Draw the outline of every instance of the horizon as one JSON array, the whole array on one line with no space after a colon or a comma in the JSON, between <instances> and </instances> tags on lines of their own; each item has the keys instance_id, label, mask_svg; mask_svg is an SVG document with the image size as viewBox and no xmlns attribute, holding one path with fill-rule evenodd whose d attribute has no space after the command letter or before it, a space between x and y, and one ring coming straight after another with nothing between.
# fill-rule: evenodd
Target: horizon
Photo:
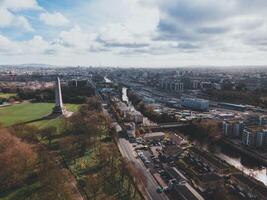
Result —
<instances>
[{"instance_id":1,"label":"horizon","mask_svg":"<svg viewBox=\"0 0 267 200\"><path fill-rule=\"evenodd\" d=\"M48 63L48 65L87 66L111 66L155 68L185 66L266 66L267 56L266 44L267 40L267 1L259 0L251 2L247 0L239 0L215 2L211 0L191 0L187 1L177 0L147 0L143 1L137 0L94 0L88 1L78 0L74 2L70 0L65 0L58 2L50 0L1 0L0 5L0 59L2 65L17 65L23 63Z\"/></svg>"},{"instance_id":2,"label":"horizon","mask_svg":"<svg viewBox=\"0 0 267 200\"><path fill-rule=\"evenodd\" d=\"M197 69L195 68L203 69L207 69L211 68L216 69L267 69L267 65L197 65L177 66L151 66L147 67L137 66L122 66L102 65L77 65L79 64L73 65L63 65L57 64L37 63L32 63L12 64L1 64L0 62L0 67L27 67L38 67L57 68L80 68L78 67L85 68L101 68L130 69Z\"/></svg>"}]
</instances>

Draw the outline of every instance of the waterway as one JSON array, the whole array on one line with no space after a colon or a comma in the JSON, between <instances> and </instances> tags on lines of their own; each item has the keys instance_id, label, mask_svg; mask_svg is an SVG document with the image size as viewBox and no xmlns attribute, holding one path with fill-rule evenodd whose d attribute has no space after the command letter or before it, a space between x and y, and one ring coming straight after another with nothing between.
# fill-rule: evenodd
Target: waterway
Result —
<instances>
[{"instance_id":1,"label":"waterway","mask_svg":"<svg viewBox=\"0 0 267 200\"><path fill-rule=\"evenodd\" d=\"M134 110L140 113L140 112L136 110L134 106L132 104L130 100L129 102L129 99L127 95L127 92L128 88L124 87L122 89L122 101L123 101L129 106L131 110ZM155 123L151 121L146 117L143 116L143 125L147 126L151 126L156 125Z\"/></svg>"},{"instance_id":2,"label":"waterway","mask_svg":"<svg viewBox=\"0 0 267 200\"><path fill-rule=\"evenodd\" d=\"M104 79L106 83L112 83L112 81L111 80L106 77L108 76L105 76Z\"/></svg>"},{"instance_id":3,"label":"waterway","mask_svg":"<svg viewBox=\"0 0 267 200\"><path fill-rule=\"evenodd\" d=\"M249 158L245 155L236 151L235 149L226 147L218 147L219 150L216 154L218 157L225 161L229 164L242 171L246 174L251 176L253 177L267 186L267 169L260 163L256 160Z\"/></svg>"},{"instance_id":4,"label":"waterway","mask_svg":"<svg viewBox=\"0 0 267 200\"><path fill-rule=\"evenodd\" d=\"M122 90L122 100L128 104L129 102L129 100L127 94L127 88L123 87Z\"/></svg>"}]
</instances>

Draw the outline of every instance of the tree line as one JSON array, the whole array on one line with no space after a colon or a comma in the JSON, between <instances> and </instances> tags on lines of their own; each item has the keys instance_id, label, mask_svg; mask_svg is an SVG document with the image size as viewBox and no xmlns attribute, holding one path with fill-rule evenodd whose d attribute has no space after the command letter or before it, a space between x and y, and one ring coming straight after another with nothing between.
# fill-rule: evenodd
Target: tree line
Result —
<instances>
[{"instance_id":1,"label":"tree line","mask_svg":"<svg viewBox=\"0 0 267 200\"><path fill-rule=\"evenodd\" d=\"M0 197L8 193L18 189L24 192L19 194L19 198L30 199L47 199L61 200L76 199L77 193L74 188L77 187L85 199L92 199L96 200L101 199L143 199L134 184L141 184L143 174L136 169L133 164L124 160L121 156L116 146L111 137L110 121L103 115L100 101L96 97L86 98L86 103L80 107L79 111L69 118L63 119L59 128L52 127L38 128L34 126L22 124L17 125L7 128L0 128L0 165L2 168L0 172Z\"/></svg>"}]
</instances>

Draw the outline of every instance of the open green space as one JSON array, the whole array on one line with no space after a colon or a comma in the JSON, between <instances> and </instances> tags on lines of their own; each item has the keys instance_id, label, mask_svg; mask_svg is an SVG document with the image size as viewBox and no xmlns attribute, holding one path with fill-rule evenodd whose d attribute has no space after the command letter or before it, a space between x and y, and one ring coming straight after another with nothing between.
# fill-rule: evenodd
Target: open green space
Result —
<instances>
[{"instance_id":1,"label":"open green space","mask_svg":"<svg viewBox=\"0 0 267 200\"><path fill-rule=\"evenodd\" d=\"M7 98L11 97L16 96L16 93L1 93L0 91L0 98Z\"/></svg>"},{"instance_id":2,"label":"open green space","mask_svg":"<svg viewBox=\"0 0 267 200\"><path fill-rule=\"evenodd\" d=\"M0 123L6 126L14 125L14 124L26 122L34 120L39 119L48 114L51 112L54 105L53 103L36 103L24 102L26 103L17 104L5 107L0 108ZM58 122L59 123L60 119L54 119L50 120L44 120L33 123L34 124L41 126L52 125L56 126ZM74 112L78 110L79 105L73 104L66 104L67 110Z\"/></svg>"}]
</instances>

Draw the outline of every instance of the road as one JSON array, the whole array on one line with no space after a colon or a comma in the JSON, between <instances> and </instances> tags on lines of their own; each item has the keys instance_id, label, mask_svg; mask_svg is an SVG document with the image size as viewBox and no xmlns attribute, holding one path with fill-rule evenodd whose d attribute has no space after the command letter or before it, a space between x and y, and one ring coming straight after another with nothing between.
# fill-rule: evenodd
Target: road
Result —
<instances>
[{"instance_id":1,"label":"road","mask_svg":"<svg viewBox=\"0 0 267 200\"><path fill-rule=\"evenodd\" d=\"M146 193L146 199L153 200L168 200L169 198L163 193L160 194L156 192L158 185L157 183L151 174L148 170L139 159L136 158L133 149L132 145L125 139L124 138L120 138L118 142L118 145L121 153L123 157L134 163L135 165L146 177L147 182L142 184L144 184L144 189Z\"/></svg>"}]
</instances>

